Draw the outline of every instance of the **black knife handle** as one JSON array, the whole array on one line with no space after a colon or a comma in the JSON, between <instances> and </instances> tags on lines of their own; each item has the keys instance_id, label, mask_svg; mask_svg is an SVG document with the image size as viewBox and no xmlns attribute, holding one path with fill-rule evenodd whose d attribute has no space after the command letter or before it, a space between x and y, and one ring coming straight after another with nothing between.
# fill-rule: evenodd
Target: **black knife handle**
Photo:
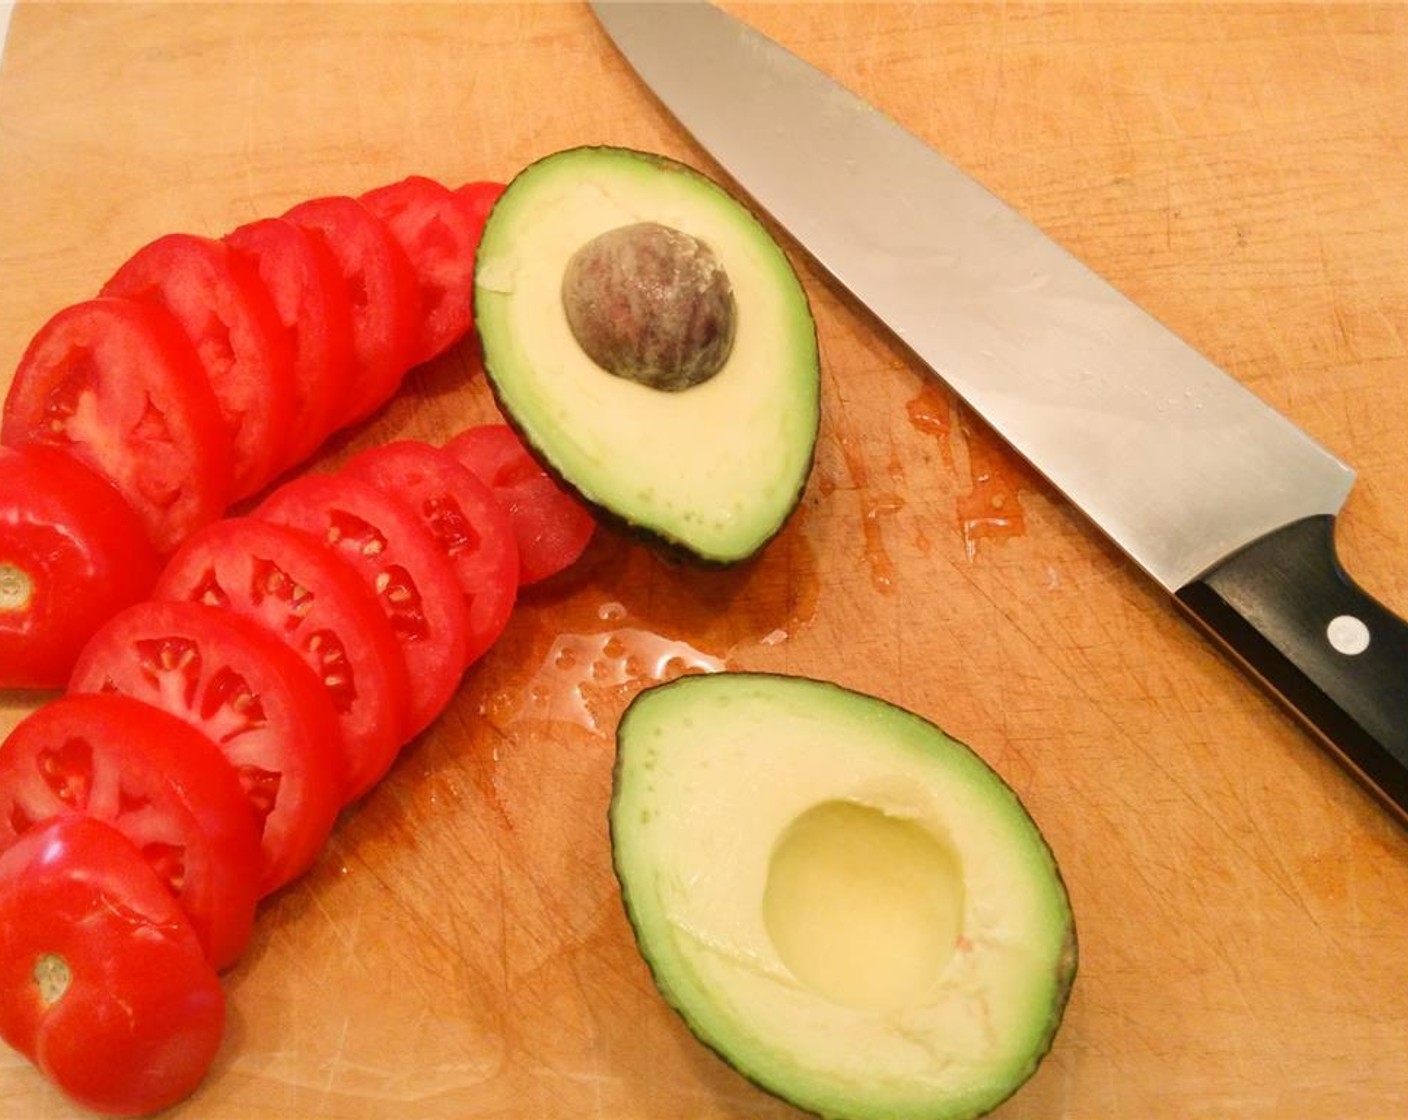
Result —
<instances>
[{"instance_id":1,"label":"black knife handle","mask_svg":"<svg viewBox=\"0 0 1408 1120\"><path fill-rule=\"evenodd\" d=\"M1335 550L1333 517L1326 515L1298 521L1250 545L1177 593L1177 600L1333 749L1352 771L1408 823L1408 625L1355 584L1341 567Z\"/></svg>"}]
</instances>

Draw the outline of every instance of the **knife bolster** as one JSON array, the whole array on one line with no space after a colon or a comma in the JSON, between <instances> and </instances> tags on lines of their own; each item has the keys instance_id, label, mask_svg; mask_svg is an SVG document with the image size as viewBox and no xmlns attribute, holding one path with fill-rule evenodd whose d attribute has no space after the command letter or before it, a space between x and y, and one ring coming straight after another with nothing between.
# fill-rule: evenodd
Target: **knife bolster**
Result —
<instances>
[{"instance_id":1,"label":"knife bolster","mask_svg":"<svg viewBox=\"0 0 1408 1120\"><path fill-rule=\"evenodd\" d=\"M1176 593L1178 602L1235 657L1332 748L1361 780L1408 824L1408 625L1354 583L1342 568L1335 549L1333 515L1319 515L1295 522L1251 544Z\"/></svg>"}]
</instances>

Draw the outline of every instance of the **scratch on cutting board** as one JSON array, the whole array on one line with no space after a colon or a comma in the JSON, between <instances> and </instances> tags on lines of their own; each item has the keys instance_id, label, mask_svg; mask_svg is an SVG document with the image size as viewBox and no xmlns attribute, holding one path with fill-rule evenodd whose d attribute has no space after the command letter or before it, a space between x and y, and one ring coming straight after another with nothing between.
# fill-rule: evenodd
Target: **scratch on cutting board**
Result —
<instances>
[{"instance_id":1,"label":"scratch on cutting board","mask_svg":"<svg viewBox=\"0 0 1408 1120\"><path fill-rule=\"evenodd\" d=\"M336 1047L328 1060L328 1069L327 1076L321 1090L322 1100L328 1100L331 1096L341 1069L343 1054L345 1050L349 1027L348 1019L344 1015Z\"/></svg>"}]
</instances>

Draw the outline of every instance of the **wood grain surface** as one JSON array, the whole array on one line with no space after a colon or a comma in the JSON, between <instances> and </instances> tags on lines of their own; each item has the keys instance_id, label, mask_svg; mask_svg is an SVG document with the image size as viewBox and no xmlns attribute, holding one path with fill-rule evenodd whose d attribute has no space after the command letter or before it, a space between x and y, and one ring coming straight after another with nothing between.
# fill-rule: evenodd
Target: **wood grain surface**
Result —
<instances>
[{"instance_id":1,"label":"wood grain surface","mask_svg":"<svg viewBox=\"0 0 1408 1120\"><path fill-rule=\"evenodd\" d=\"M1022 795L1063 863L1080 927L1082 970L1053 1055L999 1115L1005 1119L1256 1117L1388 1120L1408 1113L1408 836L1289 719L1204 643L1167 600L790 247L813 302L822 346L825 412L815 471L798 514L755 564L720 574L677 568L605 530L576 569L527 595L506 634L376 792L344 818L315 870L263 906L251 951L227 977L231 1028L208 1082L173 1115L204 1118L775 1117L794 1116L701 1048L657 996L632 942L610 869L605 818L616 717L636 690L683 667L768 669L827 677L910 706L973 745ZM1340 533L1348 569L1401 614L1408 600L1408 5L1171 3L732 6L749 21L835 75L938 147L1361 472ZM0 389L35 329L60 305L90 296L131 250L169 230L217 234L318 193L352 193L417 172L452 182L508 178L533 158L579 143L615 143L663 152L716 171L635 80L582 5L19 4L0 71ZM437 439L496 415L471 346L412 372L396 400L312 461L321 468L397 435ZM28 1120L76 1115L20 1058L0 1053L0 1115ZM4 730L43 697L0 697Z\"/></svg>"}]
</instances>

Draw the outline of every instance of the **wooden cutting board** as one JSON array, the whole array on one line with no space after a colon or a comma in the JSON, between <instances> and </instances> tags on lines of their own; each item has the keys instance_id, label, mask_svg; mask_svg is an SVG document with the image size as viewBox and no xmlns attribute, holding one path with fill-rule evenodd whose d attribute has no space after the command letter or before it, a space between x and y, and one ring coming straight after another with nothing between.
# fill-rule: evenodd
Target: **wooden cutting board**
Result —
<instances>
[{"instance_id":1,"label":"wooden cutting board","mask_svg":"<svg viewBox=\"0 0 1408 1120\"><path fill-rule=\"evenodd\" d=\"M344 818L317 868L264 906L250 953L228 976L231 1027L210 1079L175 1115L218 1118L789 1117L695 1042L658 998L633 946L610 869L605 820L616 717L636 690L683 667L767 669L827 677L911 706L976 747L1021 793L1063 862L1080 926L1082 970L1054 1053L1001 1117L1284 1117L1377 1120L1408 1115L1408 837L1284 714L1206 645L1157 591L794 251L814 304L823 352L825 416L815 471L798 515L758 561L732 573L676 569L605 530L573 572L526 595L506 635L374 795ZM740 13L922 134L1361 472L1341 528L1347 567L1399 613L1408 612L1408 13L1404 5L1178 3L739 6ZM660 151L714 170L634 79L582 5L21 5L0 70L0 388L43 319L95 290L128 253L165 231L218 234L318 193L353 193L415 172L454 182L506 178L559 147L607 142ZM495 415L475 355L466 347L412 373L393 404L327 448L315 467L400 435L438 439ZM75 1113L8 1051L0 1057L0 1115L27 1119ZM3 696L4 730L42 697Z\"/></svg>"}]
</instances>

